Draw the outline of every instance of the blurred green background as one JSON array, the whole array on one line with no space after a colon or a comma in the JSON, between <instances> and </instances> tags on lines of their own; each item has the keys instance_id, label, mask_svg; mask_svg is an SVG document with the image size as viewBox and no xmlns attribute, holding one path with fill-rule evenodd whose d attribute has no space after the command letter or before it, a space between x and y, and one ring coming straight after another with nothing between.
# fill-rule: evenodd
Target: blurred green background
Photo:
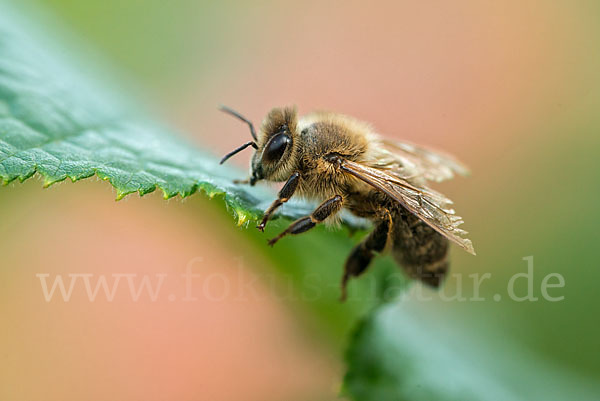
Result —
<instances>
[{"instance_id":1,"label":"blurred green background","mask_svg":"<svg viewBox=\"0 0 600 401\"><path fill-rule=\"evenodd\" d=\"M317 109L335 110L372 122L379 133L447 150L469 164L474 175L438 186L454 200L479 254L475 258L452 248L453 272L462 275L464 296L472 296L468 274L493 274L480 288L481 302L445 302L435 293L431 302L416 302L413 289L403 301L411 311L478 338L500 355L507 343L571 378L600 384L600 324L597 311L599 194L600 104L600 5L593 1L555 2L478 2L423 4L411 2L270 2L117 0L91 1L42 0L20 5L30 13L48 13L117 72L129 94L198 144L222 155L248 138L246 129L215 110L221 102L238 109L257 123L271 107L296 103L301 113ZM149 399L193 399L199 390L189 382L202 383L202 393L212 400L334 399L343 369L338 350L298 302L290 305L276 297L268 273L272 262L267 246L252 246L223 212L197 194L185 202L133 198L114 204L109 186L94 179L76 184L64 183L43 191L36 180L0 188L3 215L1 232L0 309L8 324L2 335L4 399L66 399L66 387L73 398L104 399L111 394ZM257 290L262 296L247 302L210 302L181 306L176 313L161 305L43 303L35 272L182 272L188 262L200 254L213 270L238 275L238 266L258 281ZM559 272L565 279L565 288L549 290L564 301L515 302L506 296L507 283L514 274L526 272L528 255L534 258L534 294L539 297L543 276ZM444 291L449 295L457 292L458 278L450 278ZM245 168L249 154L231 161ZM515 292L522 294L527 287L520 280ZM275 287L286 286L285 273Z\"/></svg>"}]
</instances>

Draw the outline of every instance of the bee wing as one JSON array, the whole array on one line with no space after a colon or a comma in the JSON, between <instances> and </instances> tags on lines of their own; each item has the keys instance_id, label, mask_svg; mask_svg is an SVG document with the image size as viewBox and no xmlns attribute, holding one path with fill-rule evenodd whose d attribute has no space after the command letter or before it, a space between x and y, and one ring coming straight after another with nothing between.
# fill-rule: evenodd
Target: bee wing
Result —
<instances>
[{"instance_id":1,"label":"bee wing","mask_svg":"<svg viewBox=\"0 0 600 401\"><path fill-rule=\"evenodd\" d=\"M462 247L468 252L474 255L475 253L472 243L469 239L462 237L468 233L457 227L463 223L462 217L456 215L454 210L450 208L452 201L440 193L424 186L416 186L390 171L382 170L344 159L339 163L342 170L386 194L400 203L427 224L444 236Z\"/></svg>"},{"instance_id":2,"label":"bee wing","mask_svg":"<svg viewBox=\"0 0 600 401\"><path fill-rule=\"evenodd\" d=\"M453 178L455 173L464 176L469 174L469 169L463 164L450 155L441 152L428 149L411 143L381 139L382 147L391 154L401 166L412 167L416 174L430 181L440 182L449 179Z\"/></svg>"}]
</instances>

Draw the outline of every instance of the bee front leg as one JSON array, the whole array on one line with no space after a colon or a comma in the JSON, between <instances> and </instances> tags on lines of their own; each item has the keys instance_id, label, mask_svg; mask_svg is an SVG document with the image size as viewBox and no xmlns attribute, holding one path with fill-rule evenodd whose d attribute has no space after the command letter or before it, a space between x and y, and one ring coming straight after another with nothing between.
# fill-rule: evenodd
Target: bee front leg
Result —
<instances>
[{"instance_id":1,"label":"bee front leg","mask_svg":"<svg viewBox=\"0 0 600 401\"><path fill-rule=\"evenodd\" d=\"M347 283L350 278L358 276L366 270L375 255L375 252L379 253L384 250L388 240L391 223L391 217L390 212L386 211L383 218L377 222L372 232L360 243L352 250L345 264L345 268L341 283L341 294L340 301L345 301L347 294Z\"/></svg>"},{"instance_id":2,"label":"bee front leg","mask_svg":"<svg viewBox=\"0 0 600 401\"><path fill-rule=\"evenodd\" d=\"M265 212L261 222L257 227L260 231L264 231L265 226L270 217L274 212L278 208L284 203L288 201L294 193L299 183L300 179L300 175L298 172L294 172L283 186L278 195L278 199L275 200Z\"/></svg>"},{"instance_id":3,"label":"bee front leg","mask_svg":"<svg viewBox=\"0 0 600 401\"><path fill-rule=\"evenodd\" d=\"M343 202L343 198L339 195L337 195L332 198L325 201L315 209L311 215L299 219L294 222L284 231L274 238L269 241L269 245L273 246L281 238L289 234L293 235L302 233L314 227L318 223L323 221L330 216L338 212L342 208Z\"/></svg>"}]
</instances>

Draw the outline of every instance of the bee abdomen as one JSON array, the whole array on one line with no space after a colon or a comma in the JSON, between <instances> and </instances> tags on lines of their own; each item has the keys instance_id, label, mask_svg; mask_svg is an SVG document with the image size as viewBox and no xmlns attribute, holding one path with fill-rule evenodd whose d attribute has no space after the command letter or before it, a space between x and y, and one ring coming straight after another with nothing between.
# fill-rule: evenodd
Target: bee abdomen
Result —
<instances>
[{"instance_id":1,"label":"bee abdomen","mask_svg":"<svg viewBox=\"0 0 600 401\"><path fill-rule=\"evenodd\" d=\"M393 217L392 238L392 253L395 259L404 269L410 277L417 279L432 287L439 287L448 270L449 264L447 258L449 244L447 239L414 215L401 207Z\"/></svg>"}]
</instances>

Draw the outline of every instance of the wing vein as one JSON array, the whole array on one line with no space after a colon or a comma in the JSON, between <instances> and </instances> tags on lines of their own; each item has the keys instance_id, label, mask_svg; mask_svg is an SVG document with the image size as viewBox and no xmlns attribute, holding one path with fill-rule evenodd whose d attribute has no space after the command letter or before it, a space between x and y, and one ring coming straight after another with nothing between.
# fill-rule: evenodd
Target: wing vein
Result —
<instances>
[{"instance_id":1,"label":"wing vein","mask_svg":"<svg viewBox=\"0 0 600 401\"><path fill-rule=\"evenodd\" d=\"M463 222L462 217L455 215L455 210L444 207L453 203L452 201L439 192L434 191L423 185L418 187L403 179L386 171L364 165L360 163L342 159L339 167L345 172L366 183L372 187L384 193L399 203L439 233L462 247L471 254L475 254L472 243L469 239L462 237L468 233L459 227Z\"/></svg>"}]
</instances>

